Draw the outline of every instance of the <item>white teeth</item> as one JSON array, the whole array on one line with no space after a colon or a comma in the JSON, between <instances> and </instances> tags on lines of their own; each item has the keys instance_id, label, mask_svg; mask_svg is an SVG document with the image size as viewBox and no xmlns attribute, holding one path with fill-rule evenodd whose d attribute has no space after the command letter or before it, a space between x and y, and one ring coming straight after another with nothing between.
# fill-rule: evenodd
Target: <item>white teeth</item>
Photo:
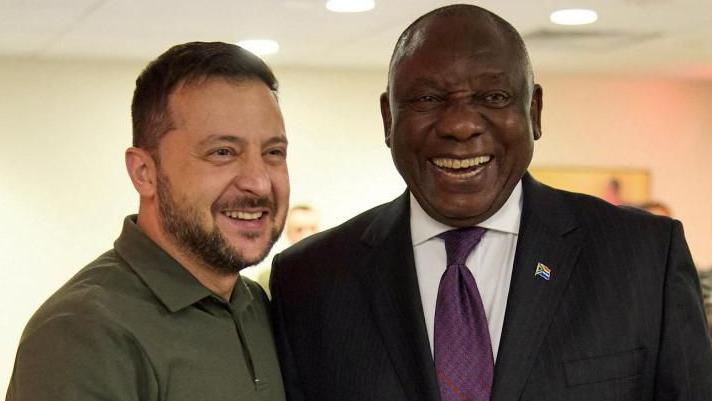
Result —
<instances>
[{"instance_id":1,"label":"white teeth","mask_svg":"<svg viewBox=\"0 0 712 401\"><path fill-rule=\"evenodd\" d=\"M247 220L254 220L258 219L262 216L263 212L254 212L232 211L226 211L224 212L223 212L226 216L234 219Z\"/></svg>"},{"instance_id":2,"label":"white teeth","mask_svg":"<svg viewBox=\"0 0 712 401\"><path fill-rule=\"evenodd\" d=\"M435 165L442 168L455 169L464 169L485 164L491 160L491 156L488 155L484 156L480 156L473 158L462 159L442 158L438 158L431 160Z\"/></svg>"}]
</instances>

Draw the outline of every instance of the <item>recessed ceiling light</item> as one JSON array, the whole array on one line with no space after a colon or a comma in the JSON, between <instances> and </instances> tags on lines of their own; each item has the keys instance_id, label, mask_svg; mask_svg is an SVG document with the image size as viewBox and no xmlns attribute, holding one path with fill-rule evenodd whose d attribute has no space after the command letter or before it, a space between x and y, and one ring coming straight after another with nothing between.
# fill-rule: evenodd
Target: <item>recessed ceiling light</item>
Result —
<instances>
[{"instance_id":1,"label":"recessed ceiling light","mask_svg":"<svg viewBox=\"0 0 712 401\"><path fill-rule=\"evenodd\" d=\"M279 45L276 41L267 39L254 39L250 40L244 40L237 42L237 45L259 56L274 54L279 51Z\"/></svg>"},{"instance_id":2,"label":"recessed ceiling light","mask_svg":"<svg viewBox=\"0 0 712 401\"><path fill-rule=\"evenodd\" d=\"M595 22L598 18L596 11L588 9L561 9L551 13L550 17L550 21L556 24L563 25L583 25Z\"/></svg>"},{"instance_id":3,"label":"recessed ceiling light","mask_svg":"<svg viewBox=\"0 0 712 401\"><path fill-rule=\"evenodd\" d=\"M375 7L375 0L328 0L326 3L326 8L331 11L335 12L346 13L352 13L368 11Z\"/></svg>"}]
</instances>

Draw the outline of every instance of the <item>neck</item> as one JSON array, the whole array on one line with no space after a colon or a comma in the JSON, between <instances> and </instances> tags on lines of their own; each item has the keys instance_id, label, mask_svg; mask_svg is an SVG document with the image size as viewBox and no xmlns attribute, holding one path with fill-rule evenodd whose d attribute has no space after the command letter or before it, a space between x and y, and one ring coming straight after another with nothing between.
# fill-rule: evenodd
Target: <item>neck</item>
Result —
<instances>
[{"instance_id":1,"label":"neck","mask_svg":"<svg viewBox=\"0 0 712 401\"><path fill-rule=\"evenodd\" d=\"M173 258L195 278L198 282L216 295L229 302L234 288L239 276L237 272L228 274L219 273L195 258L194 256L175 245L162 230L156 215L151 213L143 213L140 206L137 224L142 231L161 248Z\"/></svg>"},{"instance_id":2,"label":"neck","mask_svg":"<svg viewBox=\"0 0 712 401\"><path fill-rule=\"evenodd\" d=\"M238 273L222 274L218 274L208 267L191 265L176 258L182 266L192 274L202 285L227 302L230 302L231 296L239 276Z\"/></svg>"}]
</instances>

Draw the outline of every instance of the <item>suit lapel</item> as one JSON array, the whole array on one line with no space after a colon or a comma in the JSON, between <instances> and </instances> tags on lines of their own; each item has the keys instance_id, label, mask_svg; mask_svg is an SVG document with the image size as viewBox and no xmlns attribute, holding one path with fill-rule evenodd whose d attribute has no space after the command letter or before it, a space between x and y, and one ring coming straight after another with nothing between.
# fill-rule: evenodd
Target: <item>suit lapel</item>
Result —
<instances>
[{"instance_id":1,"label":"suit lapel","mask_svg":"<svg viewBox=\"0 0 712 401\"><path fill-rule=\"evenodd\" d=\"M519 399L536 357L537 350L545 336L569 277L578 257L583 231L578 225L573 212L557 192L536 182L527 174L523 179L524 203L519 236L500 347L496 364L492 401L514 401ZM356 273L370 302L375 322L405 392L410 400L439 401L440 397L426 330L414 261L410 232L408 192L385 207L360 238L370 249ZM548 266L552 271L550 281L534 276L538 262Z\"/></svg>"},{"instance_id":2,"label":"suit lapel","mask_svg":"<svg viewBox=\"0 0 712 401\"><path fill-rule=\"evenodd\" d=\"M514 401L519 399L536 357L537 351L544 338L578 257L583 230L578 227L574 214L564 202L559 193L535 181L528 174L523 178L524 198L523 211L502 336L496 365L492 401ZM549 281L534 275L539 262L552 269Z\"/></svg>"},{"instance_id":3,"label":"suit lapel","mask_svg":"<svg viewBox=\"0 0 712 401\"><path fill-rule=\"evenodd\" d=\"M370 249L357 273L369 300L376 325L405 392L408 400L439 401L439 395L423 313L414 260L410 230L408 196L407 192L387 206L367 229L361 239Z\"/></svg>"}]
</instances>

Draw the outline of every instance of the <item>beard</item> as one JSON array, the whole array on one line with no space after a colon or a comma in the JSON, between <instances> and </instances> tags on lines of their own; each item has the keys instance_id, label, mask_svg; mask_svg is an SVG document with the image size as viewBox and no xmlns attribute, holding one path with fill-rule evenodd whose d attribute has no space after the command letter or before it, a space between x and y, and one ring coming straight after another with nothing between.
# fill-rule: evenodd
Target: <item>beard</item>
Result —
<instances>
[{"instance_id":1,"label":"beard","mask_svg":"<svg viewBox=\"0 0 712 401\"><path fill-rule=\"evenodd\" d=\"M245 197L237 199L227 204L214 204L210 213L216 213L220 210L244 207L267 207L270 212L268 218L272 219L273 227L269 241L260 255L253 259L246 259L241 252L230 245L216 226L210 232L200 225L200 215L197 209L189 204L181 205L173 199L170 181L160 170L157 176L157 190L159 206L160 221L163 230L178 246L181 250L197 258L200 262L219 274L226 275L238 273L241 269L258 263L266 257L270 250L281 234L283 224L275 225L275 207L274 202L267 198ZM241 234L245 239L250 240L258 237L259 233L248 233Z\"/></svg>"}]
</instances>

